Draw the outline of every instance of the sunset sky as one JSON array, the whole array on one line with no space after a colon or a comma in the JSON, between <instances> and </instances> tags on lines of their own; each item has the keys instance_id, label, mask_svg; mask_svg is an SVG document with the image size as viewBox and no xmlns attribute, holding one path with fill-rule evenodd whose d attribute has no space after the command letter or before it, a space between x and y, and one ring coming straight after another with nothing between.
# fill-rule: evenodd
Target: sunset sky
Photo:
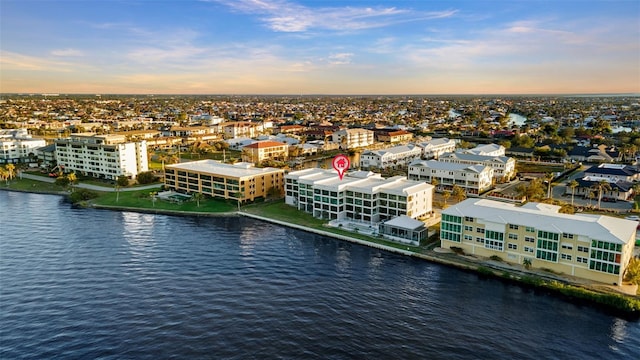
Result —
<instances>
[{"instance_id":1,"label":"sunset sky","mask_svg":"<svg viewBox=\"0 0 640 360\"><path fill-rule=\"evenodd\" d=\"M430 0L378 1L220 0L198 1L113 0L107 1L0 0L0 92L56 93L195 94L491 94L640 93L640 0L574 1L438 1Z\"/></svg>"}]
</instances>

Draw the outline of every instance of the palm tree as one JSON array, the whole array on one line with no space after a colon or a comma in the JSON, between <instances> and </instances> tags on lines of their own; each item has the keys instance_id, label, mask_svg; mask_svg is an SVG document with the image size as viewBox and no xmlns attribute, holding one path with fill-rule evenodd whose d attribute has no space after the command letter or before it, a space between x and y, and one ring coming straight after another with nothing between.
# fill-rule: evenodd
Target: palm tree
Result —
<instances>
[{"instance_id":1,"label":"palm tree","mask_svg":"<svg viewBox=\"0 0 640 360\"><path fill-rule=\"evenodd\" d=\"M572 192L571 203L572 207L574 204L574 200L575 188L579 186L579 183L574 179L575 180L571 180L568 184L568 187L571 188Z\"/></svg>"},{"instance_id":2,"label":"palm tree","mask_svg":"<svg viewBox=\"0 0 640 360\"><path fill-rule=\"evenodd\" d=\"M165 154L161 154L156 158L161 162L163 172L165 168L165 161L169 160L168 159L168 156Z\"/></svg>"},{"instance_id":3,"label":"palm tree","mask_svg":"<svg viewBox=\"0 0 640 360\"><path fill-rule=\"evenodd\" d=\"M200 200L202 200L204 196L203 195L202 193L198 192L197 192L193 194L193 198L196 200L197 206L198 207L200 207Z\"/></svg>"},{"instance_id":4,"label":"palm tree","mask_svg":"<svg viewBox=\"0 0 640 360\"><path fill-rule=\"evenodd\" d=\"M525 258L523 261L523 265L527 270L531 268L532 263L531 259Z\"/></svg>"},{"instance_id":5,"label":"palm tree","mask_svg":"<svg viewBox=\"0 0 640 360\"><path fill-rule=\"evenodd\" d=\"M10 163L5 166L8 175L7 175L9 180L12 180L15 176L15 165Z\"/></svg>"},{"instance_id":6,"label":"palm tree","mask_svg":"<svg viewBox=\"0 0 640 360\"><path fill-rule=\"evenodd\" d=\"M178 163L180 162L180 158L178 156L174 155L173 155L169 158L169 162L173 164Z\"/></svg>"},{"instance_id":7,"label":"palm tree","mask_svg":"<svg viewBox=\"0 0 640 360\"><path fill-rule=\"evenodd\" d=\"M241 202L244 196L244 193L240 191L237 192L233 194L237 199L238 211L240 211L240 208Z\"/></svg>"},{"instance_id":8,"label":"palm tree","mask_svg":"<svg viewBox=\"0 0 640 360\"><path fill-rule=\"evenodd\" d=\"M71 187L72 192L74 188L73 186L77 181L78 180L76 174L73 172L72 172L67 175L68 182L69 180L69 184Z\"/></svg>"},{"instance_id":9,"label":"palm tree","mask_svg":"<svg viewBox=\"0 0 640 360\"><path fill-rule=\"evenodd\" d=\"M596 184L595 187L597 189L598 193L598 208L601 208L601 202L602 196L604 191L611 191L612 189L610 184L606 180L602 180Z\"/></svg>"},{"instance_id":10,"label":"palm tree","mask_svg":"<svg viewBox=\"0 0 640 360\"><path fill-rule=\"evenodd\" d=\"M0 167L0 180L5 180L8 186L8 172L4 167Z\"/></svg>"},{"instance_id":11,"label":"palm tree","mask_svg":"<svg viewBox=\"0 0 640 360\"><path fill-rule=\"evenodd\" d=\"M547 198L551 198L551 187L552 181L554 178L554 177L553 173L547 173L546 175L545 173L544 179L547 183L548 187L547 192Z\"/></svg>"}]
</instances>

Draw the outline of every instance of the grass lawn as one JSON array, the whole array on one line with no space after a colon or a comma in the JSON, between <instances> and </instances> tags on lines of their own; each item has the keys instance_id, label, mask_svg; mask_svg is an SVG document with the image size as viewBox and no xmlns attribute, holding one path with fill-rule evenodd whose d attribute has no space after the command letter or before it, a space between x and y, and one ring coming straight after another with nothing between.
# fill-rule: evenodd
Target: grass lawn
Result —
<instances>
[{"instance_id":1,"label":"grass lawn","mask_svg":"<svg viewBox=\"0 0 640 360\"><path fill-rule=\"evenodd\" d=\"M223 161L225 158L228 162L232 158L240 159L242 154L240 151L232 150L227 150L223 153L222 151L216 151L209 153L203 154L203 155L184 152L180 154L181 159L186 159L195 161L200 160L209 159Z\"/></svg>"},{"instance_id":2,"label":"grass lawn","mask_svg":"<svg viewBox=\"0 0 640 360\"><path fill-rule=\"evenodd\" d=\"M516 168L518 172L523 173L551 173L562 172L565 170L563 165L554 165L532 164L530 163L518 162Z\"/></svg>"},{"instance_id":3,"label":"grass lawn","mask_svg":"<svg viewBox=\"0 0 640 360\"><path fill-rule=\"evenodd\" d=\"M156 192L159 188L156 191L152 190L128 191L120 191L119 195L115 192L105 193L101 193L100 197L92 200L92 203L98 205L138 208L177 211L211 213L232 212L237 209L236 201L232 202L216 199L201 199L199 208L196 200L190 200L180 203L176 203L158 199L154 203L152 199L151 194Z\"/></svg>"},{"instance_id":4,"label":"grass lawn","mask_svg":"<svg viewBox=\"0 0 640 360\"><path fill-rule=\"evenodd\" d=\"M422 252L423 248L409 245L396 243L379 238L331 227L325 227L326 220L317 219L308 214L298 210L291 206L284 204L283 200L278 201L247 205L242 207L243 211L249 213L289 223L303 226L346 236L379 244L404 250L409 250L415 252Z\"/></svg>"},{"instance_id":5,"label":"grass lawn","mask_svg":"<svg viewBox=\"0 0 640 360\"><path fill-rule=\"evenodd\" d=\"M59 186L54 183L50 183L27 179L20 179L16 178L9 181L8 184L5 182L0 182L0 188L4 188L23 191L45 192L52 193L63 192L67 190L63 187Z\"/></svg>"}]
</instances>

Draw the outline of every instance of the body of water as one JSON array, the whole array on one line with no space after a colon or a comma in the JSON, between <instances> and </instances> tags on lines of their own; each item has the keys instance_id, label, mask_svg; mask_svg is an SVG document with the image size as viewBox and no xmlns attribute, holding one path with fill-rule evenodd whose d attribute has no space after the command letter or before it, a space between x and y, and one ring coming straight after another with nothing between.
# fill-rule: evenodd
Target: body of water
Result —
<instances>
[{"instance_id":1,"label":"body of water","mask_svg":"<svg viewBox=\"0 0 640 360\"><path fill-rule=\"evenodd\" d=\"M61 197L0 191L0 359L161 359L165 358L260 359L640 359L640 324L530 290L435 264L245 218L195 218L71 208Z\"/></svg>"}]
</instances>

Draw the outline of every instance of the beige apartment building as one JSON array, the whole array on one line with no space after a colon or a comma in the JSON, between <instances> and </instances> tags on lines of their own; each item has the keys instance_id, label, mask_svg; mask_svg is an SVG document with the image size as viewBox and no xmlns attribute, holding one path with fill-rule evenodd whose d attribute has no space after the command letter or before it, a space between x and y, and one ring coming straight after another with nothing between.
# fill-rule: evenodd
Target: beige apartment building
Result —
<instances>
[{"instance_id":1,"label":"beige apartment building","mask_svg":"<svg viewBox=\"0 0 640 360\"><path fill-rule=\"evenodd\" d=\"M241 202L254 200L258 198L265 198L269 195L282 194L284 183L284 170L273 168L256 168L250 163L227 164L212 160L201 160L165 166L165 186L176 191L186 193L201 193L212 197L237 200Z\"/></svg>"},{"instance_id":2,"label":"beige apartment building","mask_svg":"<svg viewBox=\"0 0 640 360\"><path fill-rule=\"evenodd\" d=\"M244 146L242 152L242 160L248 162L255 163L259 163L265 160L287 161L288 157L288 145L281 142L266 140L268 141L259 141L249 145Z\"/></svg>"},{"instance_id":3,"label":"beige apartment building","mask_svg":"<svg viewBox=\"0 0 640 360\"><path fill-rule=\"evenodd\" d=\"M637 222L608 216L589 214L565 214L559 212L560 206L538 203L528 203L522 206L484 199L473 198L465 200L442 211L441 231L440 236L442 248L459 247L466 253L485 257L498 256L504 261L516 264L530 263L532 268L545 268L556 272L604 283L620 285L626 268L633 254Z\"/></svg>"}]
</instances>

